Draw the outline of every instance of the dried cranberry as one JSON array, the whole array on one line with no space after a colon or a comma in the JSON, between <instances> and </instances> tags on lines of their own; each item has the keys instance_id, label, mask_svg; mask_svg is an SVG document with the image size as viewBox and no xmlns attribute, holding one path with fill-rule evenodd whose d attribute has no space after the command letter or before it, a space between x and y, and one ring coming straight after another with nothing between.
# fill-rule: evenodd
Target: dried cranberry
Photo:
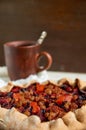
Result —
<instances>
[{"instance_id":1,"label":"dried cranberry","mask_svg":"<svg viewBox=\"0 0 86 130\"><path fill-rule=\"evenodd\" d=\"M7 94L7 92L0 92L0 97L5 97Z\"/></svg>"},{"instance_id":2,"label":"dried cranberry","mask_svg":"<svg viewBox=\"0 0 86 130\"><path fill-rule=\"evenodd\" d=\"M22 106L17 109L21 112L24 112L24 107Z\"/></svg>"},{"instance_id":3,"label":"dried cranberry","mask_svg":"<svg viewBox=\"0 0 86 130\"><path fill-rule=\"evenodd\" d=\"M75 87L73 90L73 94L79 94L79 90L78 87Z\"/></svg>"},{"instance_id":4,"label":"dried cranberry","mask_svg":"<svg viewBox=\"0 0 86 130\"><path fill-rule=\"evenodd\" d=\"M19 92L21 88L16 86L14 86L11 90L11 92L16 93L18 93Z\"/></svg>"}]
</instances>

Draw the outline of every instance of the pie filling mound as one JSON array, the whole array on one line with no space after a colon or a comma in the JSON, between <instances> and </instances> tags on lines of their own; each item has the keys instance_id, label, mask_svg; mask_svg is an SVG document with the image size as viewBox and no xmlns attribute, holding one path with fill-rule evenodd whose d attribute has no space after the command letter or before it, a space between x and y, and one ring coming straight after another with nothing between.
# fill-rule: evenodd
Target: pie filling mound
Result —
<instances>
[{"instance_id":1,"label":"pie filling mound","mask_svg":"<svg viewBox=\"0 0 86 130\"><path fill-rule=\"evenodd\" d=\"M54 84L50 82L49 82L46 84L41 84L37 82L35 83L34 83L25 88L22 88L18 86L13 85L15 86L9 91L11 92L1 92L0 90L0 106L3 108L10 109L13 107L17 109L20 112L28 116L35 115L39 116L42 122L49 121L55 119L62 118L67 112L72 111L74 112L77 109L86 104L86 93L80 90L77 84L74 85L76 86L72 86L67 82L63 83L59 88L59 86Z\"/></svg>"}]
</instances>

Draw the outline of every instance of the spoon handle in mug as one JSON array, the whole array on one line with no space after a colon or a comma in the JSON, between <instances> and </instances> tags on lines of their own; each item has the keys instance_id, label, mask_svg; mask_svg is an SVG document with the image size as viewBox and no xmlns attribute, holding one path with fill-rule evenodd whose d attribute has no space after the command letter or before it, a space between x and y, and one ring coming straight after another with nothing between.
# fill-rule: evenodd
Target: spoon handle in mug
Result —
<instances>
[{"instance_id":1,"label":"spoon handle in mug","mask_svg":"<svg viewBox=\"0 0 86 130\"><path fill-rule=\"evenodd\" d=\"M47 35L47 33L48 32L44 31L42 32L40 37L37 41L38 44L42 44L44 40Z\"/></svg>"}]
</instances>

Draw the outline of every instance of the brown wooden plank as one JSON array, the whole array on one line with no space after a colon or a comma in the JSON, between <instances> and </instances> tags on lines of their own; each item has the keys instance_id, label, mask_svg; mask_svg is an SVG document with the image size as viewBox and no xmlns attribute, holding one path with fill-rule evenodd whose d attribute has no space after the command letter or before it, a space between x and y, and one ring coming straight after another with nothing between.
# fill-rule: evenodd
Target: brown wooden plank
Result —
<instances>
[{"instance_id":1,"label":"brown wooden plank","mask_svg":"<svg viewBox=\"0 0 86 130\"><path fill-rule=\"evenodd\" d=\"M86 1L84 0L71 0L73 1L65 0L37 0L14 0L1 0L0 3L0 65L5 65L3 48L3 44L7 41L18 40L37 40L42 30L46 30L48 34L47 38L46 38L44 43L42 46L42 50L46 50L46 51L50 52L53 58L53 62L52 66L50 70L62 71L81 72L86 72Z\"/></svg>"}]
</instances>

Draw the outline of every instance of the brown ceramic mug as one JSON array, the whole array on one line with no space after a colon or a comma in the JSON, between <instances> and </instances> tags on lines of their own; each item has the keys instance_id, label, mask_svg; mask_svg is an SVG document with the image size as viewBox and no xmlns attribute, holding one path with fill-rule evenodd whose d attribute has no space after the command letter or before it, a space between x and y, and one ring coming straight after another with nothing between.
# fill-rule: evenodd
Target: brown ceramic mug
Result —
<instances>
[{"instance_id":1,"label":"brown ceramic mug","mask_svg":"<svg viewBox=\"0 0 86 130\"><path fill-rule=\"evenodd\" d=\"M50 67L52 63L52 59L51 55L47 52L43 51L45 52L40 52L40 49L41 45L33 41L11 41L13 42L8 42L4 44L4 48L5 60L8 71L9 76L11 80L15 80L23 78L25 78L30 75L33 74L37 74L35 73L39 72L43 70L47 70ZM41 57L46 57L47 61L47 62L44 66L40 66L39 63L39 59L40 61Z\"/></svg>"}]
</instances>

